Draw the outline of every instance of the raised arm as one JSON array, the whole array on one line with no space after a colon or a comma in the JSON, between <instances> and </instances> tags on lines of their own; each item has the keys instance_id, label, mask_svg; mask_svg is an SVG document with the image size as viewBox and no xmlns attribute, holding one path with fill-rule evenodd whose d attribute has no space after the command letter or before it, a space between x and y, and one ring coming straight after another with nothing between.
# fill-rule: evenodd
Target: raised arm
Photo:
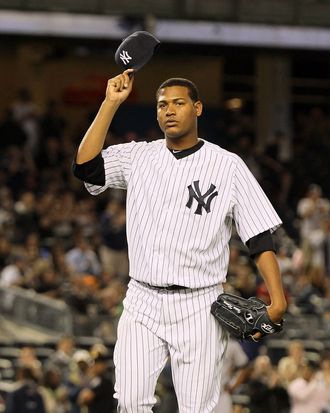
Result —
<instances>
[{"instance_id":1,"label":"raised arm","mask_svg":"<svg viewBox=\"0 0 330 413\"><path fill-rule=\"evenodd\" d=\"M133 69L128 69L121 74L108 80L105 99L102 103L98 112L94 120L85 134L80 144L77 152L76 163L78 164L82 164L96 157L101 151L103 147L107 132L114 116L121 103L125 101L131 92L134 78L134 76L129 77L129 73L133 73Z\"/></svg>"}]
</instances>

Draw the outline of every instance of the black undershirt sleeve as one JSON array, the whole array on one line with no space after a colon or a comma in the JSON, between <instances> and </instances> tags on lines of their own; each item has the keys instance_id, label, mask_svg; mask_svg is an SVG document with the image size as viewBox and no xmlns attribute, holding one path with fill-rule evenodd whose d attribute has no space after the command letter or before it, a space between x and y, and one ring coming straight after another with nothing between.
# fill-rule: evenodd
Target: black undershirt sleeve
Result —
<instances>
[{"instance_id":1,"label":"black undershirt sleeve","mask_svg":"<svg viewBox=\"0 0 330 413\"><path fill-rule=\"evenodd\" d=\"M101 153L94 158L82 164L78 164L73 160L72 167L72 171L74 176L83 181L94 185L105 186L105 175L104 160Z\"/></svg>"},{"instance_id":2,"label":"black undershirt sleeve","mask_svg":"<svg viewBox=\"0 0 330 413\"><path fill-rule=\"evenodd\" d=\"M250 257L254 259L258 255L263 252L267 251L271 251L276 252L276 250L272 236L269 229L266 231L261 233L249 239L246 243L246 244L249 249L249 253Z\"/></svg>"}]
</instances>

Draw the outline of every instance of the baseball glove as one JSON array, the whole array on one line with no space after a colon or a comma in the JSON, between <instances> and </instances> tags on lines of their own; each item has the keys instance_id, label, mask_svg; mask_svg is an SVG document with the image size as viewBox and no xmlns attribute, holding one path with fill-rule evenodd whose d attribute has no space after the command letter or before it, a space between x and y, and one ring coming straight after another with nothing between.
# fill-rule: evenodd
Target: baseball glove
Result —
<instances>
[{"instance_id":1,"label":"baseball glove","mask_svg":"<svg viewBox=\"0 0 330 413\"><path fill-rule=\"evenodd\" d=\"M225 293L219 295L217 299L211 306L211 312L219 322L224 329L228 331L231 335L240 340L254 340L252 336L259 331L264 336L280 332L282 329L283 319L279 325L271 321L268 315L266 304L261 300L255 297L247 299L231 294Z\"/></svg>"}]
</instances>

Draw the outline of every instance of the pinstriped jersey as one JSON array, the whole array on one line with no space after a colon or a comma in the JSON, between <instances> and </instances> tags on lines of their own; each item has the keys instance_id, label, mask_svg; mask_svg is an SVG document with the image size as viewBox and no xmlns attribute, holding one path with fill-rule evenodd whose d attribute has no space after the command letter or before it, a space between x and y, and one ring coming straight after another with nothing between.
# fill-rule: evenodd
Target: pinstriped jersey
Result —
<instances>
[{"instance_id":1,"label":"pinstriped jersey","mask_svg":"<svg viewBox=\"0 0 330 413\"><path fill-rule=\"evenodd\" d=\"M229 259L229 242L234 221L239 235L244 243L249 239L267 230L274 231L282 222L261 187L240 157L209 142L205 141L200 149L178 160L169 150L164 139L151 142L134 142L110 146L101 152L104 160L106 182L104 186L85 183L87 190L95 196L108 188L121 188L127 190L127 235L130 263L130 276L136 280L158 286L181 285L193 288L199 288L214 285L225 281Z\"/></svg>"}]
</instances>

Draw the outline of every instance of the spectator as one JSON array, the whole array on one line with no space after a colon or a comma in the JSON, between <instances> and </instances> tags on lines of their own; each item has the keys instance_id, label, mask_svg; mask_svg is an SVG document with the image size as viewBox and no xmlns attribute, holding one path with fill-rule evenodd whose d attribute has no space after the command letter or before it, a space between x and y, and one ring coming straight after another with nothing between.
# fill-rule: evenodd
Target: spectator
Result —
<instances>
[{"instance_id":1,"label":"spectator","mask_svg":"<svg viewBox=\"0 0 330 413\"><path fill-rule=\"evenodd\" d=\"M21 195L18 201L14 204L16 233L15 242L20 243L25 242L26 233L27 234L33 233L38 226L38 218L36 206L36 198L34 193L30 191L24 191Z\"/></svg>"},{"instance_id":2,"label":"spectator","mask_svg":"<svg viewBox=\"0 0 330 413\"><path fill-rule=\"evenodd\" d=\"M309 272L301 275L297 281L295 288L295 304L301 313L311 314L315 314L322 313L323 310L321 305L326 293L326 288L325 281L324 277L319 268L315 267L316 268L310 268Z\"/></svg>"},{"instance_id":3,"label":"spectator","mask_svg":"<svg viewBox=\"0 0 330 413\"><path fill-rule=\"evenodd\" d=\"M38 380L41 378L42 374L42 365L40 361L36 355L36 352L34 348L30 346L24 346L20 349L20 353L18 358L16 362L18 368L26 367L31 369L34 375Z\"/></svg>"},{"instance_id":4,"label":"spectator","mask_svg":"<svg viewBox=\"0 0 330 413\"><path fill-rule=\"evenodd\" d=\"M32 96L29 90L23 88L18 91L17 97L12 105L12 109L14 118L21 126L23 130L27 137L26 148L32 154L36 153L39 141L39 110L37 106L33 100Z\"/></svg>"},{"instance_id":5,"label":"spectator","mask_svg":"<svg viewBox=\"0 0 330 413\"><path fill-rule=\"evenodd\" d=\"M51 210L47 213L52 229L53 237L54 237L63 243L64 248L70 248L72 245L72 239L74 236L74 231L76 215L75 206L75 199L74 195L71 191L67 190L63 190L63 188L54 188L54 200L51 206ZM60 182L64 180L59 175L57 179ZM61 196L57 196L60 192Z\"/></svg>"},{"instance_id":6,"label":"spectator","mask_svg":"<svg viewBox=\"0 0 330 413\"><path fill-rule=\"evenodd\" d=\"M267 356L258 356L254 361L252 368L251 375L247 384L247 393L250 399L249 408L252 412L257 413L264 413L265 411L270 412L269 391L269 383L273 374L273 369L270 360Z\"/></svg>"},{"instance_id":7,"label":"spectator","mask_svg":"<svg viewBox=\"0 0 330 413\"><path fill-rule=\"evenodd\" d=\"M11 145L19 147L24 147L27 137L20 124L14 117L13 110L10 108L8 108L5 113L4 118L0 124L0 128L1 144L2 148L6 148L6 147Z\"/></svg>"},{"instance_id":8,"label":"spectator","mask_svg":"<svg viewBox=\"0 0 330 413\"><path fill-rule=\"evenodd\" d=\"M27 267L26 262L26 258L21 255L17 255L11 257L11 263L3 268L0 274L0 286L6 287L19 286L25 286L25 276Z\"/></svg>"},{"instance_id":9,"label":"spectator","mask_svg":"<svg viewBox=\"0 0 330 413\"><path fill-rule=\"evenodd\" d=\"M0 235L0 271L2 271L2 270L11 259L12 249L12 245L9 239L5 236ZM1 275L0 277L0 284L1 282Z\"/></svg>"},{"instance_id":10,"label":"spectator","mask_svg":"<svg viewBox=\"0 0 330 413\"><path fill-rule=\"evenodd\" d=\"M95 252L91 247L89 243L86 239L81 236L76 236L75 242L75 246L67 252L66 257L66 261L75 272L82 274L88 274L96 276L101 276L101 265L99 260Z\"/></svg>"},{"instance_id":11,"label":"spectator","mask_svg":"<svg viewBox=\"0 0 330 413\"><path fill-rule=\"evenodd\" d=\"M72 361L70 365L70 372L67 380L64 382L68 392L68 398L70 402L70 408L69 413L80 413L80 403L79 396L82 389L86 387L89 382L89 371L92 364L92 358L89 352L86 350L79 349L73 354Z\"/></svg>"},{"instance_id":12,"label":"spectator","mask_svg":"<svg viewBox=\"0 0 330 413\"><path fill-rule=\"evenodd\" d=\"M282 277L286 278L290 278L292 276L293 270L293 266L292 261L289 255L287 250L284 246L280 246L279 251L278 249L277 257L282 276Z\"/></svg>"},{"instance_id":13,"label":"spectator","mask_svg":"<svg viewBox=\"0 0 330 413\"><path fill-rule=\"evenodd\" d=\"M238 294L244 298L248 298L255 295L257 286L256 281L256 276L248 260L244 263L241 263L241 265L237 267L236 277L232 280L234 288Z\"/></svg>"},{"instance_id":14,"label":"spectator","mask_svg":"<svg viewBox=\"0 0 330 413\"><path fill-rule=\"evenodd\" d=\"M46 108L40 119L40 134L42 140L49 137L53 137L60 141L65 131L66 125L67 123L61 114L60 111L59 103L52 99L50 99L46 104Z\"/></svg>"},{"instance_id":15,"label":"spectator","mask_svg":"<svg viewBox=\"0 0 330 413\"><path fill-rule=\"evenodd\" d=\"M61 298L61 275L55 271L51 265L47 265L46 267L41 270L37 277L34 281L34 288L37 293L43 294L51 298Z\"/></svg>"},{"instance_id":16,"label":"spectator","mask_svg":"<svg viewBox=\"0 0 330 413\"><path fill-rule=\"evenodd\" d=\"M69 288L66 289L65 294L65 300L72 310L81 314L87 314L90 306L95 304L95 296L94 298L95 291L98 287L98 281L95 277L90 275L75 274L70 277L70 283Z\"/></svg>"},{"instance_id":17,"label":"spectator","mask_svg":"<svg viewBox=\"0 0 330 413\"><path fill-rule=\"evenodd\" d=\"M25 237L25 241L23 247L24 252L25 252L30 263L31 264L32 264L37 260L44 259L42 260L47 260L49 257L49 253L47 249L41 246L40 242L40 238L38 232L32 232L30 233L26 233Z\"/></svg>"},{"instance_id":18,"label":"spectator","mask_svg":"<svg viewBox=\"0 0 330 413\"><path fill-rule=\"evenodd\" d=\"M306 196L298 201L297 212L300 219L300 240L305 259L305 266L314 265L313 248L314 239L321 227L322 222L329 216L330 210L330 201L327 199L322 197L322 189L319 185L313 184L308 187L308 190Z\"/></svg>"},{"instance_id":19,"label":"spectator","mask_svg":"<svg viewBox=\"0 0 330 413\"><path fill-rule=\"evenodd\" d=\"M57 201L57 196L56 189L49 186L45 192L41 194L38 200L37 208L38 218L38 232L40 237L41 243L50 247L52 245L55 235L54 226L55 228L54 210L54 206Z\"/></svg>"},{"instance_id":20,"label":"spectator","mask_svg":"<svg viewBox=\"0 0 330 413\"><path fill-rule=\"evenodd\" d=\"M61 382L61 374L58 368L52 367L44 370L42 384L39 388L41 394L44 402L46 413L67 413L69 410L69 404L67 391Z\"/></svg>"},{"instance_id":21,"label":"spectator","mask_svg":"<svg viewBox=\"0 0 330 413\"><path fill-rule=\"evenodd\" d=\"M266 412L271 413L289 413L290 403L286 389L278 383L278 378L276 370L272 365L270 358L264 355L260 355L255 359L248 385L248 392L250 399L249 407L251 412L256 413L262 413Z\"/></svg>"},{"instance_id":22,"label":"spectator","mask_svg":"<svg viewBox=\"0 0 330 413\"><path fill-rule=\"evenodd\" d=\"M58 242L55 241L52 247L50 252L51 254L51 262L54 269L56 271L61 274L62 277L65 282L69 282L69 278L72 274L72 272L69 267L66 261L65 256L65 251L62 244L57 241Z\"/></svg>"},{"instance_id":23,"label":"spectator","mask_svg":"<svg viewBox=\"0 0 330 413\"><path fill-rule=\"evenodd\" d=\"M121 302L125 294L125 289L121 288L120 283L116 282L112 282L111 284L100 291L98 295L98 313L108 315L114 317L119 317L121 310Z\"/></svg>"},{"instance_id":24,"label":"spectator","mask_svg":"<svg viewBox=\"0 0 330 413\"><path fill-rule=\"evenodd\" d=\"M1 186L0 189L0 230L8 230L12 225L14 221L13 216L13 204L14 206L13 198L11 190L7 187L5 186ZM8 233L7 236L9 235Z\"/></svg>"},{"instance_id":25,"label":"spectator","mask_svg":"<svg viewBox=\"0 0 330 413\"><path fill-rule=\"evenodd\" d=\"M279 368L283 368L280 366L289 363L290 367L288 367L292 372L293 376L296 375L299 370L305 363L307 358L304 346L301 340L292 340L289 344L287 350L287 355L285 356L280 359L278 364ZM295 368L290 366L295 366Z\"/></svg>"},{"instance_id":26,"label":"spectator","mask_svg":"<svg viewBox=\"0 0 330 413\"><path fill-rule=\"evenodd\" d=\"M3 184L11 189L14 198L21 196L22 192L27 190L29 185L31 185L31 178L33 182L33 178L36 172L33 161L19 148L15 146L10 146L4 152L2 158L2 168L4 175ZM36 190L36 187L32 185L33 189Z\"/></svg>"},{"instance_id":27,"label":"spectator","mask_svg":"<svg viewBox=\"0 0 330 413\"><path fill-rule=\"evenodd\" d=\"M288 385L288 391L292 404L291 413L320 413L322 409L325 409L327 405L329 397L329 390L323 381L318 380L316 373L319 371L318 366L315 362L307 359L306 361L300 369L299 376Z\"/></svg>"},{"instance_id":28,"label":"spectator","mask_svg":"<svg viewBox=\"0 0 330 413\"><path fill-rule=\"evenodd\" d=\"M37 167L43 170L43 173L47 175L50 174L53 169L58 169L61 165L64 159L64 153L62 148L61 143L55 136L49 136L45 138L39 152L37 157L36 155L36 163Z\"/></svg>"},{"instance_id":29,"label":"spectator","mask_svg":"<svg viewBox=\"0 0 330 413\"><path fill-rule=\"evenodd\" d=\"M230 337L228 342L228 346L225 354L223 367L221 381L220 399L214 413L232 413L233 405L231 396L238 387L247 379L250 367L249 366L249 359L238 342Z\"/></svg>"},{"instance_id":30,"label":"spectator","mask_svg":"<svg viewBox=\"0 0 330 413\"><path fill-rule=\"evenodd\" d=\"M125 281L128 277L128 260L127 249L126 226L126 213L125 209L120 201L116 199L112 199L107 205L101 216L100 223L100 228L102 239L102 246L100 250L100 254L104 270L109 272Z\"/></svg>"},{"instance_id":31,"label":"spectator","mask_svg":"<svg viewBox=\"0 0 330 413\"><path fill-rule=\"evenodd\" d=\"M41 395L38 389L37 384L37 379L34 374L32 369L29 367L21 367L18 371L17 376L18 380L16 384L16 389L8 394L6 400L6 404L5 413L47 413L45 409L44 403Z\"/></svg>"},{"instance_id":32,"label":"spectator","mask_svg":"<svg viewBox=\"0 0 330 413\"><path fill-rule=\"evenodd\" d=\"M75 342L73 337L67 336L63 336L57 343L56 351L49 357L45 363L46 367L53 366L57 367L61 373L61 380L67 380L69 373L69 366L72 360L72 356L74 351Z\"/></svg>"},{"instance_id":33,"label":"spectator","mask_svg":"<svg viewBox=\"0 0 330 413\"><path fill-rule=\"evenodd\" d=\"M74 204L74 212L73 210L74 215L73 219L74 223L74 226L80 230L82 235L85 237L93 238L96 232L95 231L99 223L99 218L96 213L96 207L94 199L90 199L83 198L85 199L73 200Z\"/></svg>"},{"instance_id":34,"label":"spectator","mask_svg":"<svg viewBox=\"0 0 330 413\"><path fill-rule=\"evenodd\" d=\"M298 373L298 369L297 365L293 359L288 357L282 357L278 363L277 369L278 377L278 381L283 387L287 388L288 384L296 378L297 378Z\"/></svg>"},{"instance_id":35,"label":"spectator","mask_svg":"<svg viewBox=\"0 0 330 413\"><path fill-rule=\"evenodd\" d=\"M114 389L113 381L109 367L109 355L104 352L94 355L93 363L90 369L91 378L87 386L80 391L78 401L81 406L86 406L88 410L88 413L102 413L106 412L113 413L116 411L116 404L113 397Z\"/></svg>"}]
</instances>

